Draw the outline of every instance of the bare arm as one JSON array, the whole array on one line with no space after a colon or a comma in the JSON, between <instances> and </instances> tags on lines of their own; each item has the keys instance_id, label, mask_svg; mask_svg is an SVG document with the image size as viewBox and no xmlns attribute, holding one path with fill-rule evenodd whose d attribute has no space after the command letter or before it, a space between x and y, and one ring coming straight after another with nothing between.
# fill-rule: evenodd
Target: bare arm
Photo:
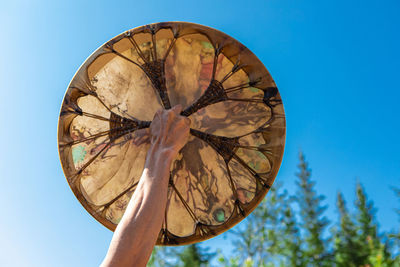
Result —
<instances>
[{"instance_id":1,"label":"bare arm","mask_svg":"<svg viewBox=\"0 0 400 267\"><path fill-rule=\"evenodd\" d=\"M151 145L146 158L145 168L135 191L121 220L116 229L107 254L101 266L104 267L116 266L120 267L129 266L145 266L150 256L157 239L163 220L166 206L169 175L170 166L180 149L186 144L189 133L190 120L179 115L181 107L177 106L168 111L165 110L157 112L150 127L151 139Z\"/></svg>"}]
</instances>

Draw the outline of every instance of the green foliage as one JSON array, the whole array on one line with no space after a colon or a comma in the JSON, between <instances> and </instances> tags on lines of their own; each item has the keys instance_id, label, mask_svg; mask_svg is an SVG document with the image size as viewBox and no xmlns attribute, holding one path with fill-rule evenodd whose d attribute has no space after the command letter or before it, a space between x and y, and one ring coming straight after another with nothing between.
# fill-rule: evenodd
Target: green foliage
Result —
<instances>
[{"instance_id":1,"label":"green foliage","mask_svg":"<svg viewBox=\"0 0 400 267\"><path fill-rule=\"evenodd\" d=\"M209 266L209 262L215 255L215 253L210 253L209 254L208 249L203 248L196 244L192 244L185 247L182 252L178 253L179 264L176 266L183 267L204 267Z\"/></svg>"},{"instance_id":2,"label":"green foliage","mask_svg":"<svg viewBox=\"0 0 400 267\"><path fill-rule=\"evenodd\" d=\"M321 205L325 197L321 195L318 195L314 188L316 183L311 178L311 172L306 161L303 153L299 153L299 166L298 164L299 172L295 175L299 178L296 182L298 189L294 198L299 207L301 220L300 225L304 232L302 236L302 257L305 262L306 266L331 266L330 259L330 254L326 252L328 251L327 241L323 237L325 229L329 223L326 217L323 215L327 207Z\"/></svg>"},{"instance_id":3,"label":"green foliage","mask_svg":"<svg viewBox=\"0 0 400 267\"><path fill-rule=\"evenodd\" d=\"M282 256L280 253L282 251L283 241L283 237L282 233L283 229L282 216L284 207L283 203L287 200L287 192L279 193L279 184L277 184L271 188L267 196L246 220L236 229L231 233L235 233L236 238L234 243L239 257L239 264L247 266L267 266L267 263L283 261Z\"/></svg>"},{"instance_id":4,"label":"green foliage","mask_svg":"<svg viewBox=\"0 0 400 267\"><path fill-rule=\"evenodd\" d=\"M397 256L394 260L394 266L399 267L400 267L400 226L397 230L397 232L393 232L389 234L389 237L394 245L392 249L397 255ZM392 188L398 199L400 203L400 188ZM400 208L396 210L396 211L398 215L398 220L400 224Z\"/></svg>"},{"instance_id":5,"label":"green foliage","mask_svg":"<svg viewBox=\"0 0 400 267\"><path fill-rule=\"evenodd\" d=\"M371 247L370 243L372 243L372 247L377 247L380 243L377 233L377 226L375 216L375 210L371 201L368 201L366 194L363 188L360 183L357 183L356 190L357 197L355 205L357 209L356 219L357 221L357 231L358 235L362 253L366 256L371 254Z\"/></svg>"},{"instance_id":6,"label":"green foliage","mask_svg":"<svg viewBox=\"0 0 400 267\"><path fill-rule=\"evenodd\" d=\"M377 245L375 245L371 238L369 241L368 239L368 243L370 247L370 253L367 260L368 263L363 266L385 267L395 266L394 263L393 259L391 259L390 255L386 249L386 245L382 243L380 243Z\"/></svg>"},{"instance_id":7,"label":"green foliage","mask_svg":"<svg viewBox=\"0 0 400 267\"><path fill-rule=\"evenodd\" d=\"M392 240L393 238L394 243L400 253L400 228L399 226L398 232L391 233L389 236ZM392 188L394 192L398 198L399 202L400 200L400 188ZM400 223L400 208L395 210L398 215L398 219Z\"/></svg>"},{"instance_id":8,"label":"green foliage","mask_svg":"<svg viewBox=\"0 0 400 267\"><path fill-rule=\"evenodd\" d=\"M375 216L375 210L371 201L368 202L367 195L359 182L356 187L356 192L357 198L355 203L356 209L356 215L352 216L348 213L343 196L339 192L337 204L339 212L339 218L340 224L335 234L335 260L336 266L378 266L382 267L393 266L394 263L388 248L387 244L383 243L381 239L378 235L378 227ZM356 219L352 221L353 216Z\"/></svg>"},{"instance_id":9,"label":"green foliage","mask_svg":"<svg viewBox=\"0 0 400 267\"><path fill-rule=\"evenodd\" d=\"M169 264L168 260L171 254L171 248L167 247L155 246L153 250L150 258L147 264L147 267L155 267L174 266L171 264Z\"/></svg>"},{"instance_id":10,"label":"green foliage","mask_svg":"<svg viewBox=\"0 0 400 267\"><path fill-rule=\"evenodd\" d=\"M237 256L233 256L228 259L223 255L221 251L218 251L218 261L221 266L228 267L239 267L239 257Z\"/></svg>"},{"instance_id":11,"label":"green foliage","mask_svg":"<svg viewBox=\"0 0 400 267\"><path fill-rule=\"evenodd\" d=\"M283 225L282 234L282 244L280 252L283 256L284 262L283 260L284 266L296 266L300 267L305 266L305 262L303 258L301 246L302 242L298 225L295 214L290 204L289 197L288 200L280 204L283 206L283 215L281 220Z\"/></svg>"},{"instance_id":12,"label":"green foliage","mask_svg":"<svg viewBox=\"0 0 400 267\"><path fill-rule=\"evenodd\" d=\"M390 234L380 234L373 204L368 198L365 191L359 182L356 187L356 200L354 204L355 212L349 212L343 195L338 192L337 199L338 220L331 226L330 235L324 233L329 223L324 214L328 207L322 205L324 198L315 191L315 182L311 178L311 172L303 154L300 152L297 179L297 190L295 196L290 196L287 191L283 189L281 184L275 184L266 197L254 211L244 221L229 232L235 236L232 240L236 252L230 258L219 250L216 262L217 266L234 267L302 267L319 266L356 267L400 267L400 229ZM155 248L148 265L152 267L168 266L187 267L200 267L211 266L210 261L218 253L211 253L200 245L191 245L181 248L171 248L159 247ZM400 199L400 189L394 189L394 191ZM399 218L400 222L400 210L398 210Z\"/></svg>"},{"instance_id":13,"label":"green foliage","mask_svg":"<svg viewBox=\"0 0 400 267\"><path fill-rule=\"evenodd\" d=\"M334 229L334 253L336 265L340 267L347 267L345 266L353 267L360 266L364 263L363 256L360 252L361 250L361 246L357 239L357 231L356 226L352 220L350 215L348 212L344 198L342 194L338 192L337 201L337 206L339 213L339 222L338 229Z\"/></svg>"},{"instance_id":14,"label":"green foliage","mask_svg":"<svg viewBox=\"0 0 400 267\"><path fill-rule=\"evenodd\" d=\"M392 266L392 260L386 244L383 243L381 239L378 235L378 225L376 221L375 210L372 201L368 201L367 196L363 188L359 182L356 188L357 198L356 203L357 211L357 220L358 236L361 247L360 251L365 258L364 265L381 266Z\"/></svg>"},{"instance_id":15,"label":"green foliage","mask_svg":"<svg viewBox=\"0 0 400 267\"><path fill-rule=\"evenodd\" d=\"M215 257L216 253L209 252L209 248L204 248L197 244L194 244L181 247L155 247L150 258L148 262L147 267L207 267L212 258Z\"/></svg>"}]
</instances>

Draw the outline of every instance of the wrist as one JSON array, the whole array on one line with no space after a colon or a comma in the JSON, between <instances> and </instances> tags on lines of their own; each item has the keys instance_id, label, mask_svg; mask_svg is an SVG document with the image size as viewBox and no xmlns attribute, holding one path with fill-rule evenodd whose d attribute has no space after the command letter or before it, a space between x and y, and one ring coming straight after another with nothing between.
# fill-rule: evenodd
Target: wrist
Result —
<instances>
[{"instance_id":1,"label":"wrist","mask_svg":"<svg viewBox=\"0 0 400 267\"><path fill-rule=\"evenodd\" d=\"M158 140L156 141L151 143L151 145L148 152L148 155L152 157L156 157L156 161L161 159L164 161L172 162L173 159L177 156L178 152L171 146L164 145L163 143Z\"/></svg>"},{"instance_id":2,"label":"wrist","mask_svg":"<svg viewBox=\"0 0 400 267\"><path fill-rule=\"evenodd\" d=\"M167 176L169 179L169 173L171 164L175 156L175 154L173 150L164 147L156 144L152 144L149 149L146 157L145 168L149 173L151 177L159 176L163 177Z\"/></svg>"}]
</instances>

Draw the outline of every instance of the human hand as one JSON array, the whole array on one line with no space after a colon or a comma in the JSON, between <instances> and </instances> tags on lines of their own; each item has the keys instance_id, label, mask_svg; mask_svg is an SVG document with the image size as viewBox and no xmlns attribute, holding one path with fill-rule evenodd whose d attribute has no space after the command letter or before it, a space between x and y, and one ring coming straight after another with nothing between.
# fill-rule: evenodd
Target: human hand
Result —
<instances>
[{"instance_id":1,"label":"human hand","mask_svg":"<svg viewBox=\"0 0 400 267\"><path fill-rule=\"evenodd\" d=\"M150 126L151 141L151 145L156 148L161 149L161 151L172 158L174 158L186 143L187 143L189 135L190 125L191 122L189 118L179 115L182 110L181 105L177 105L169 110L161 110L157 111L152 122Z\"/></svg>"}]
</instances>

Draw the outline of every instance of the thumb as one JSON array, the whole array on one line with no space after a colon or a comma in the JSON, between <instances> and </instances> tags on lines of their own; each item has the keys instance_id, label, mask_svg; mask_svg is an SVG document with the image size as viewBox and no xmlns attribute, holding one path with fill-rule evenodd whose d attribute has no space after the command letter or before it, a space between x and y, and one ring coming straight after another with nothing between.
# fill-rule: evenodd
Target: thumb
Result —
<instances>
[{"instance_id":1,"label":"thumb","mask_svg":"<svg viewBox=\"0 0 400 267\"><path fill-rule=\"evenodd\" d=\"M182 105L179 104L175 106L170 109L172 111L177 115L181 115L180 114L182 110Z\"/></svg>"}]
</instances>

